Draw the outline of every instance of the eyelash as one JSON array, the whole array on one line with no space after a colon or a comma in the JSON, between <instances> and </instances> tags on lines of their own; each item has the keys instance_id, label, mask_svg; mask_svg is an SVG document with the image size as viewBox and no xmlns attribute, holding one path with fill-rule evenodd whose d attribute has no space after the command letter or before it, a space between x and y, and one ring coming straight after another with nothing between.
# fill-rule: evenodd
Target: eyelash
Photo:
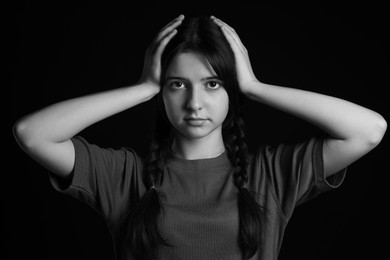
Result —
<instances>
[{"instance_id":1,"label":"eyelash","mask_svg":"<svg viewBox=\"0 0 390 260\"><path fill-rule=\"evenodd\" d=\"M216 87L211 87L211 89L214 89L212 90L217 89L222 86L221 85L219 82L215 81L210 81L206 83L208 84L206 85L210 85L210 83L215 83L216 85Z\"/></svg>"},{"instance_id":2,"label":"eyelash","mask_svg":"<svg viewBox=\"0 0 390 260\"><path fill-rule=\"evenodd\" d=\"M185 84L183 82L179 81L174 81L169 84L172 88L177 89L181 88L181 86L179 87L177 87L178 84L182 84L184 87Z\"/></svg>"},{"instance_id":3,"label":"eyelash","mask_svg":"<svg viewBox=\"0 0 390 260\"><path fill-rule=\"evenodd\" d=\"M220 82L216 81L210 81L206 82L207 89L208 88L212 90L215 90L220 88L221 86L222 88L222 84ZM185 87L185 83L180 81L174 81L169 84L173 89L181 89L184 85ZM214 83L217 85L213 87L210 87L210 83ZM183 86L177 86L179 84L181 84Z\"/></svg>"}]
</instances>

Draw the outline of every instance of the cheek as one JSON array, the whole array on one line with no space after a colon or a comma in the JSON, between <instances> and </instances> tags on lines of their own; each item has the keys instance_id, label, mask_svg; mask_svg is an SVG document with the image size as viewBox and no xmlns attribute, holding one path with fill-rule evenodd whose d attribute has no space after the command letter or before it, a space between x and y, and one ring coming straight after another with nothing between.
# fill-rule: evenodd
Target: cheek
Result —
<instances>
[{"instance_id":1,"label":"cheek","mask_svg":"<svg viewBox=\"0 0 390 260\"><path fill-rule=\"evenodd\" d=\"M218 113L218 118L219 116L220 120L224 121L228 113L229 107L229 99L227 93L225 93L215 100L214 98L214 107L215 111L218 111L215 113Z\"/></svg>"},{"instance_id":2,"label":"cheek","mask_svg":"<svg viewBox=\"0 0 390 260\"><path fill-rule=\"evenodd\" d=\"M214 124L218 125L222 125L227 116L229 109L229 100L227 96L217 94L209 99L206 106L207 106L208 113L213 119Z\"/></svg>"},{"instance_id":3,"label":"cheek","mask_svg":"<svg viewBox=\"0 0 390 260\"><path fill-rule=\"evenodd\" d=\"M180 111L180 109L179 109L181 105L178 98L175 98L171 96L167 95L163 95L163 104L168 118L171 122L172 124L172 121L176 121L174 120L178 115L178 111Z\"/></svg>"}]
</instances>

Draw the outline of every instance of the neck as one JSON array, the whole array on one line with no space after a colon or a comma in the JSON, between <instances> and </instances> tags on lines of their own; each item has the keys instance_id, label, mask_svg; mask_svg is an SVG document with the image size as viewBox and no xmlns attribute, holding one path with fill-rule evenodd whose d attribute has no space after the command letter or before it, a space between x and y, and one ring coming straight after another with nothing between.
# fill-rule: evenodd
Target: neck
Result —
<instances>
[{"instance_id":1,"label":"neck","mask_svg":"<svg viewBox=\"0 0 390 260\"><path fill-rule=\"evenodd\" d=\"M203 138L195 139L189 139L184 137L180 135L176 135L171 148L172 152L177 156L184 159L191 160L201 159L212 158L216 157L224 152L225 148L222 136L220 133L218 136L208 136Z\"/></svg>"}]
</instances>

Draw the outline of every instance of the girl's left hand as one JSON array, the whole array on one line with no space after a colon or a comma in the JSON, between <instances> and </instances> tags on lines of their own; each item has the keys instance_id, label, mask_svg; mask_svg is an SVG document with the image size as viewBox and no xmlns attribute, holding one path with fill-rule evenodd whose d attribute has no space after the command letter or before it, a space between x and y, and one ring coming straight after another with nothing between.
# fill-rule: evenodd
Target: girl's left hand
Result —
<instances>
[{"instance_id":1,"label":"girl's left hand","mask_svg":"<svg viewBox=\"0 0 390 260\"><path fill-rule=\"evenodd\" d=\"M248 94L249 88L255 84L258 84L259 82L254 73L252 69L247 49L245 47L234 29L221 20L211 15L211 19L218 25L225 36L234 54L235 58L238 81L240 89L244 94Z\"/></svg>"}]
</instances>

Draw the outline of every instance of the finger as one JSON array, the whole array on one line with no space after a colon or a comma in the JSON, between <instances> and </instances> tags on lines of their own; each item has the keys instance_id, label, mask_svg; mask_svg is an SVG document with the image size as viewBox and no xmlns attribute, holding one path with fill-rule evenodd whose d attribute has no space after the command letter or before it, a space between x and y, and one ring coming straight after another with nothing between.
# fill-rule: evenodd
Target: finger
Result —
<instances>
[{"instance_id":1,"label":"finger","mask_svg":"<svg viewBox=\"0 0 390 260\"><path fill-rule=\"evenodd\" d=\"M221 27L221 30L228 42L234 53L238 52L242 52L242 51L235 39L231 31L230 31L225 27Z\"/></svg>"},{"instance_id":2,"label":"finger","mask_svg":"<svg viewBox=\"0 0 390 260\"><path fill-rule=\"evenodd\" d=\"M236 34L235 29L230 26L226 23L224 22L220 19L215 17L216 16L211 16L211 18L221 29L225 29L229 31L231 31L231 32ZM238 34L237 37L238 39ZM233 37L233 34L232 35Z\"/></svg>"},{"instance_id":3,"label":"finger","mask_svg":"<svg viewBox=\"0 0 390 260\"><path fill-rule=\"evenodd\" d=\"M156 49L154 57L155 61L160 61L162 54L166 46L172 38L176 35L177 31L177 29L173 29L173 30L165 36L159 43Z\"/></svg>"},{"instance_id":4,"label":"finger","mask_svg":"<svg viewBox=\"0 0 390 260\"><path fill-rule=\"evenodd\" d=\"M165 29L171 25L172 24L179 20L183 20L184 19L184 15L182 14L179 15L179 16L174 19L162 28L161 31Z\"/></svg>"},{"instance_id":5,"label":"finger","mask_svg":"<svg viewBox=\"0 0 390 260\"><path fill-rule=\"evenodd\" d=\"M211 19L215 21L213 22L216 22L218 26L219 24L220 28L221 26L225 26L233 31L235 31L234 28L233 28L230 26L225 22L218 18L214 16L211 16Z\"/></svg>"},{"instance_id":6,"label":"finger","mask_svg":"<svg viewBox=\"0 0 390 260\"><path fill-rule=\"evenodd\" d=\"M221 29L222 30L229 34L229 35L234 41L237 44L241 51L247 52L247 50L243 44L241 40L235 30L235 29L230 26L229 25L218 18L214 17L216 16L211 16L211 18Z\"/></svg>"},{"instance_id":7,"label":"finger","mask_svg":"<svg viewBox=\"0 0 390 260\"><path fill-rule=\"evenodd\" d=\"M232 34L232 35L235 39L237 43L241 43L240 39L239 39L238 35L235 30L235 29L230 26L226 23L220 19L214 16L212 16L212 18L217 25L221 28L224 28L233 33Z\"/></svg>"},{"instance_id":8,"label":"finger","mask_svg":"<svg viewBox=\"0 0 390 260\"><path fill-rule=\"evenodd\" d=\"M160 41L170 33L181 24L183 19L176 18L175 20L174 20L163 28L163 30L162 28L157 36L155 41L158 42Z\"/></svg>"},{"instance_id":9,"label":"finger","mask_svg":"<svg viewBox=\"0 0 390 260\"><path fill-rule=\"evenodd\" d=\"M182 15L180 15L169 23L164 27L161 29L157 36L155 41L158 42L162 40L166 35L170 33L181 24L184 18L184 15L180 14Z\"/></svg>"}]
</instances>

